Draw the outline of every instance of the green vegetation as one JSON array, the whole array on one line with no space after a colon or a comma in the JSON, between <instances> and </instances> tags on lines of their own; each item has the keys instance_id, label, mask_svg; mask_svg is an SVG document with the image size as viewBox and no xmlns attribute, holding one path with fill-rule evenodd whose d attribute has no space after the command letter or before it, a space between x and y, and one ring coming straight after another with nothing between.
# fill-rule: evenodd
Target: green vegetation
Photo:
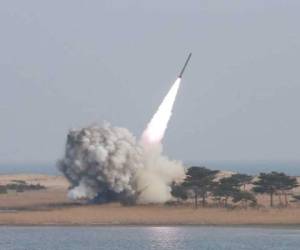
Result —
<instances>
[{"instance_id":1,"label":"green vegetation","mask_svg":"<svg viewBox=\"0 0 300 250\"><path fill-rule=\"evenodd\" d=\"M7 193L7 190L6 186L0 185L0 194L4 194Z\"/></svg>"},{"instance_id":2,"label":"green vegetation","mask_svg":"<svg viewBox=\"0 0 300 250\"><path fill-rule=\"evenodd\" d=\"M292 202L300 202L300 195L292 195L293 199Z\"/></svg>"},{"instance_id":3,"label":"green vegetation","mask_svg":"<svg viewBox=\"0 0 300 250\"><path fill-rule=\"evenodd\" d=\"M234 195L240 191L240 183L238 179L231 176L232 177L226 177L221 179L217 182L213 191L213 195L214 199L218 201L219 206L225 205L223 206L227 207L228 205L228 199L234 197Z\"/></svg>"},{"instance_id":4,"label":"green vegetation","mask_svg":"<svg viewBox=\"0 0 300 250\"><path fill-rule=\"evenodd\" d=\"M254 207L257 203L257 200L254 194L250 192L246 191L240 191L236 193L234 193L232 201L235 203L242 202L242 203L245 209L246 208L248 207L248 202L250 202L250 206Z\"/></svg>"},{"instance_id":5,"label":"green vegetation","mask_svg":"<svg viewBox=\"0 0 300 250\"><path fill-rule=\"evenodd\" d=\"M202 206L206 206L206 198L208 197L209 193L213 191L215 184L214 180L216 175L219 171L215 170L211 170L204 167L190 167L187 172L187 176L185 180L182 185L187 190L187 194L189 194L188 191L190 191L190 192L194 198L196 209L198 206L198 198L199 196L202 200Z\"/></svg>"},{"instance_id":6,"label":"green vegetation","mask_svg":"<svg viewBox=\"0 0 300 250\"><path fill-rule=\"evenodd\" d=\"M270 197L270 206L274 207L274 196L279 197L279 206L288 206L288 197L292 194L295 202L300 202L300 195L294 195L293 196L292 190L299 185L298 184L297 179L282 173L275 172L267 173L260 173L254 182L253 180L253 176L238 173L227 177L217 179L218 170L211 170L205 167L200 167L192 166L187 171L187 177L182 184L172 184L172 195L178 199L178 201L184 201L190 198L194 199L195 208L198 208L198 199L201 198L201 204L203 207L208 205L210 201L212 206L227 207L240 206L246 208L250 205L252 207L258 204L256 197L256 194L268 194ZM282 197L284 197L284 202L282 202ZM253 186L250 190L249 186Z\"/></svg>"},{"instance_id":7,"label":"green vegetation","mask_svg":"<svg viewBox=\"0 0 300 250\"><path fill-rule=\"evenodd\" d=\"M243 191L247 190L246 189L246 185L251 183L253 178L251 175L241 174L238 173L231 176L231 178L233 178L237 180L239 184L240 188L241 186L243 187Z\"/></svg>"},{"instance_id":8,"label":"green vegetation","mask_svg":"<svg viewBox=\"0 0 300 250\"><path fill-rule=\"evenodd\" d=\"M29 184L24 181L20 180L13 180L12 182L5 185L0 185L0 194L4 194L8 192L9 191L21 192L28 191L37 190L46 189L46 187L39 184Z\"/></svg>"},{"instance_id":9,"label":"green vegetation","mask_svg":"<svg viewBox=\"0 0 300 250\"><path fill-rule=\"evenodd\" d=\"M235 174L229 177L225 177L221 179L216 183L215 188L213 191L213 199L218 202L218 205L221 206L228 207L228 200L230 200L234 203L238 203L241 202L245 208L248 206L248 201L250 201L252 205L256 203L256 199L253 194L248 191L246 191L246 184L250 184L253 177L248 175L240 174Z\"/></svg>"},{"instance_id":10,"label":"green vegetation","mask_svg":"<svg viewBox=\"0 0 300 250\"><path fill-rule=\"evenodd\" d=\"M287 192L298 186L298 184L296 178L285 175L287 174L275 172L270 172L272 173L260 173L259 178L259 180L258 180L253 183L255 185L252 190L256 193L260 193L264 194L265 193L270 195L270 206L273 207L274 205L274 195L279 195L280 201L280 205L282 205L281 197L282 193L285 197L285 206L289 205L288 204L288 200L287 197L289 193Z\"/></svg>"},{"instance_id":11,"label":"green vegetation","mask_svg":"<svg viewBox=\"0 0 300 250\"><path fill-rule=\"evenodd\" d=\"M188 198L188 194L187 189L182 185L178 185L180 184L173 183L171 189L172 187L171 193L173 197L177 198L177 201L183 200L187 200Z\"/></svg>"}]
</instances>

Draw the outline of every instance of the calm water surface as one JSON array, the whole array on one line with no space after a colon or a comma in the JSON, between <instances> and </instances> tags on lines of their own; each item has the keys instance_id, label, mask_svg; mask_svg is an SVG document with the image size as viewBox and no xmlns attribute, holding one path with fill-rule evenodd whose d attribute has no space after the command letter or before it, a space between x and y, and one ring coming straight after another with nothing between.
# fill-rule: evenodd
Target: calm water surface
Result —
<instances>
[{"instance_id":1,"label":"calm water surface","mask_svg":"<svg viewBox=\"0 0 300 250\"><path fill-rule=\"evenodd\" d=\"M257 250L261 249L266 250L300 250L300 229L279 229L247 227L202 227L0 227L0 250L76 250L87 249L91 250L102 249L128 249L132 250L143 249L191 249L228 250L232 249L241 250Z\"/></svg>"}]
</instances>

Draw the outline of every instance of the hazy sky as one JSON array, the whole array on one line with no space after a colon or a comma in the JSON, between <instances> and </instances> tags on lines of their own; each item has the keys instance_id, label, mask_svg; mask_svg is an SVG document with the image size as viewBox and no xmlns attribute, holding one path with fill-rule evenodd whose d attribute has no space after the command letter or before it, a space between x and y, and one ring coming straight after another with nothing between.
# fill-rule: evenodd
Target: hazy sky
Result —
<instances>
[{"instance_id":1,"label":"hazy sky","mask_svg":"<svg viewBox=\"0 0 300 250\"><path fill-rule=\"evenodd\" d=\"M0 1L0 115L0 163L54 162L62 155L68 129L106 120L115 125L126 127L139 136L179 72L189 51L193 52L193 57L185 73L172 118L164 142L165 152L173 158L184 160L299 160L300 128L299 110L300 104L300 14L300 1L253 0L249 1L176 1L172 0L156 1L103 1L39 1L28 0L24 1Z\"/></svg>"}]
</instances>

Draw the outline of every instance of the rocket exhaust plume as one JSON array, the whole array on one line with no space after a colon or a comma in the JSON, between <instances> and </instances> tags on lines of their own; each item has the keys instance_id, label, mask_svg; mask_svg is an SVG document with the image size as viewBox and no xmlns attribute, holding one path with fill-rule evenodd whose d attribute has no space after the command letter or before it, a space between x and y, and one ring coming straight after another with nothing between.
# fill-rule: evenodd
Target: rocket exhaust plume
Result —
<instances>
[{"instance_id":1,"label":"rocket exhaust plume","mask_svg":"<svg viewBox=\"0 0 300 250\"><path fill-rule=\"evenodd\" d=\"M178 92L179 86L180 88L181 79L186 67L187 66L192 54L190 52L188 56L188 57L178 77L165 97L159 107L157 111L154 115L147 127L142 136L142 143L147 145L148 144L155 144L160 143L163 138L168 125L168 123L171 117L174 104Z\"/></svg>"},{"instance_id":2,"label":"rocket exhaust plume","mask_svg":"<svg viewBox=\"0 0 300 250\"><path fill-rule=\"evenodd\" d=\"M142 135L141 140L137 141L133 135L125 128L114 127L107 123L69 131L67 139L64 157L58 163L58 167L71 184L70 190L68 196L72 199L82 199L101 203L115 200L127 203L161 203L172 199L171 192L171 187L172 183L182 181L185 177L185 172L181 162L169 160L166 156L162 155L162 147L161 143L169 121L180 84L182 75L191 55L190 54L179 76L167 94Z\"/></svg>"},{"instance_id":3,"label":"rocket exhaust plume","mask_svg":"<svg viewBox=\"0 0 300 250\"><path fill-rule=\"evenodd\" d=\"M160 143L164 136L167 126L172 114L172 111L178 90L180 86L181 78L178 77L166 96L165 97L162 102L157 111L154 115L147 127L142 136L142 143L145 144L155 144Z\"/></svg>"}]
</instances>

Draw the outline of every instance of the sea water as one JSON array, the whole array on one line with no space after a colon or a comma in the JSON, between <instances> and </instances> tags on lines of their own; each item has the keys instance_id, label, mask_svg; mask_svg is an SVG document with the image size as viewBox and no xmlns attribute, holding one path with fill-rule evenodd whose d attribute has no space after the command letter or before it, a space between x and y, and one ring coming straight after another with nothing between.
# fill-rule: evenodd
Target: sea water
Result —
<instances>
[{"instance_id":1,"label":"sea water","mask_svg":"<svg viewBox=\"0 0 300 250\"><path fill-rule=\"evenodd\" d=\"M300 250L300 229L296 228L246 227L188 226L163 226L159 227L155 226L124 226L64 227L12 227L0 227L0 250L76 250L87 249L91 250L106 249L128 249L132 250L143 249L186 249L229 250L233 249L238 250Z\"/></svg>"}]
</instances>

